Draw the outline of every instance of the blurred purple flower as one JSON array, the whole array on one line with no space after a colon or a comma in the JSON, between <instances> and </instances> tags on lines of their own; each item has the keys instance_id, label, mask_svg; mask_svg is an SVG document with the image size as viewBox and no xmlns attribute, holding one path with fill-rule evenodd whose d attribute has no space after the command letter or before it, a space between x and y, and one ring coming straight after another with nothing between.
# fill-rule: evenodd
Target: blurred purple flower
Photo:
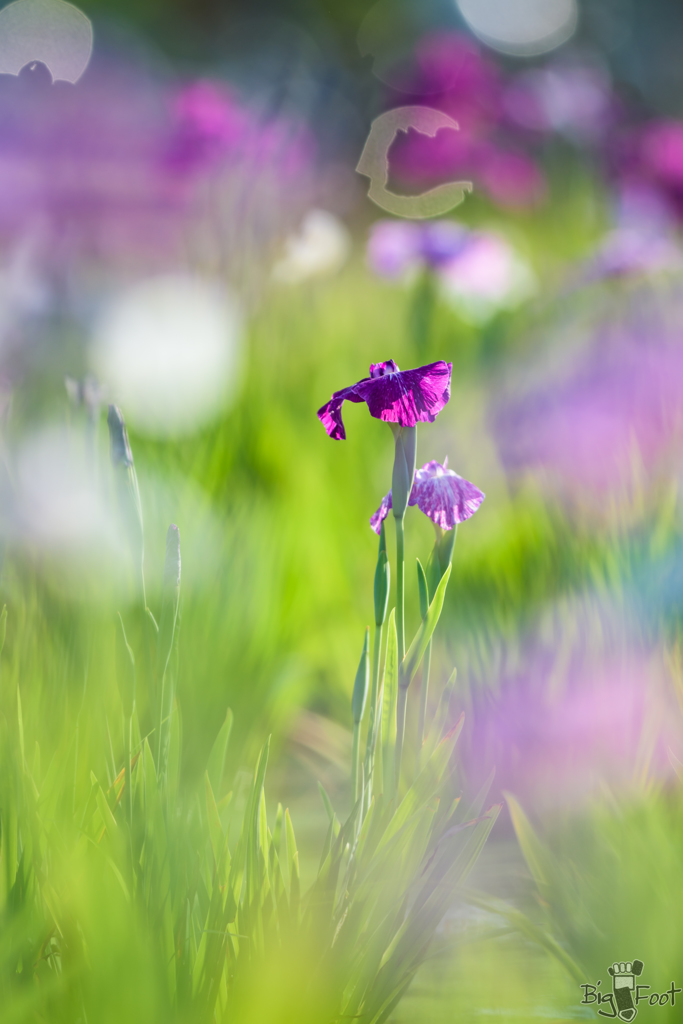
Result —
<instances>
[{"instance_id":1,"label":"blurred purple flower","mask_svg":"<svg viewBox=\"0 0 683 1024\"><path fill-rule=\"evenodd\" d=\"M226 178L230 178L230 202L242 203L245 188L258 188L267 175L276 196L293 187L312 157L309 139L297 128L282 120L264 121L220 84L199 81L175 90L144 73L102 62L92 64L77 85L45 82L25 87L20 79L0 84L0 230L21 233L37 222L46 224L52 234L51 249L56 251L62 244L99 257L122 252L160 256L164 263L175 262L186 249L188 223L206 217L206 197L198 186L209 180L215 185L212 200L217 208L228 193Z\"/></svg>"},{"instance_id":2,"label":"blurred purple flower","mask_svg":"<svg viewBox=\"0 0 683 1024\"><path fill-rule=\"evenodd\" d=\"M446 531L467 520L477 511L486 496L477 487L448 468L446 458L443 465L434 460L428 462L420 469L416 473L408 504L412 506L417 505L423 513L431 519L437 527ZM392 507L392 495L390 490L382 501L380 506L370 519L370 524L375 533L380 534L381 525Z\"/></svg>"},{"instance_id":3,"label":"blurred purple flower","mask_svg":"<svg viewBox=\"0 0 683 1024\"><path fill-rule=\"evenodd\" d=\"M503 84L497 68L470 38L457 32L425 36L416 46L413 80L404 87L409 96L403 101L419 104L427 94L429 106L442 110L459 123L460 131L439 131L433 139L413 130L401 134L394 142L389 153L392 170L403 183L427 188L438 180L471 179L477 189L484 189L496 203L509 207L530 206L542 199L545 189L544 177L533 159L510 143L500 129L505 128L502 102Z\"/></svg>"},{"instance_id":4,"label":"blurred purple flower","mask_svg":"<svg viewBox=\"0 0 683 1024\"><path fill-rule=\"evenodd\" d=\"M599 279L680 269L682 262L681 250L674 237L669 209L660 195L650 187L627 186L621 190L617 206L616 225L603 239L595 254L588 263L580 282Z\"/></svg>"},{"instance_id":5,"label":"blurred purple flower","mask_svg":"<svg viewBox=\"0 0 683 1024\"><path fill-rule=\"evenodd\" d=\"M451 220L435 220L422 222L399 220L379 220L372 225L368 245L368 260L373 270L381 276L398 278L421 266L437 269L454 257L459 255L468 243L470 235L466 227Z\"/></svg>"},{"instance_id":6,"label":"blurred purple flower","mask_svg":"<svg viewBox=\"0 0 683 1024\"><path fill-rule=\"evenodd\" d=\"M375 272L390 279L403 278L422 268L434 270L444 296L467 319L482 323L500 309L513 307L534 292L535 282L531 269L504 237L493 231L472 231L453 220L436 220L423 223L381 219L372 226L368 243L368 261Z\"/></svg>"},{"instance_id":7,"label":"blurred purple flower","mask_svg":"<svg viewBox=\"0 0 683 1024\"><path fill-rule=\"evenodd\" d=\"M335 439L345 439L346 435L341 414L342 405L346 400L357 403L366 402L373 417L404 427L414 427L419 422L433 422L450 398L450 391L452 364L440 361L413 370L401 371L392 359L386 362L370 365L370 376L333 394L331 400L318 410L317 414L329 436Z\"/></svg>"},{"instance_id":8,"label":"blurred purple flower","mask_svg":"<svg viewBox=\"0 0 683 1024\"><path fill-rule=\"evenodd\" d=\"M644 166L664 185L679 190L683 187L683 121L655 121L644 130L641 139L640 151Z\"/></svg>"},{"instance_id":9,"label":"blurred purple flower","mask_svg":"<svg viewBox=\"0 0 683 1024\"><path fill-rule=\"evenodd\" d=\"M536 205L544 198L546 187L543 173L533 159L518 149L502 145L486 137L466 134L462 129L458 132L440 130L433 139L413 130L401 134L391 146L389 156L392 169L401 182L411 186L429 187L437 181L463 179L473 181L475 189L483 189L493 201L505 207L519 208Z\"/></svg>"},{"instance_id":10,"label":"blurred purple flower","mask_svg":"<svg viewBox=\"0 0 683 1024\"><path fill-rule=\"evenodd\" d=\"M494 202L504 207L515 208L524 208L537 205L544 199L546 192L546 183L543 173L534 160L526 154L518 150L500 146L492 142L485 142L474 152L473 179L476 186L478 181Z\"/></svg>"},{"instance_id":11,"label":"blurred purple flower","mask_svg":"<svg viewBox=\"0 0 683 1024\"><path fill-rule=\"evenodd\" d=\"M505 90L503 101L505 112L511 123L521 128L540 133L557 132L579 143L593 143L602 141L605 132L611 125L615 112L609 79L602 69L580 65L562 65L558 63L541 68L523 72L515 77Z\"/></svg>"},{"instance_id":12,"label":"blurred purple flower","mask_svg":"<svg viewBox=\"0 0 683 1024\"><path fill-rule=\"evenodd\" d=\"M210 81L203 80L190 83L179 90L171 102L171 108L175 121L166 159L168 167L179 173L195 170L215 163L229 152L238 153L243 149L250 132L250 123L246 112L227 88Z\"/></svg>"},{"instance_id":13,"label":"blurred purple flower","mask_svg":"<svg viewBox=\"0 0 683 1024\"><path fill-rule=\"evenodd\" d=\"M454 305L465 319L475 323L483 323L501 309L513 308L532 295L536 288L535 277L529 265L504 237L492 231L470 232L468 243L459 254L443 264L439 274L443 296Z\"/></svg>"},{"instance_id":14,"label":"blurred purple flower","mask_svg":"<svg viewBox=\"0 0 683 1024\"><path fill-rule=\"evenodd\" d=\"M683 221L683 121L667 120L654 120L620 137L612 144L610 154L614 174L623 187L647 189L659 195L661 201L667 205L672 217Z\"/></svg>"},{"instance_id":15,"label":"blurred purple flower","mask_svg":"<svg viewBox=\"0 0 683 1024\"><path fill-rule=\"evenodd\" d=\"M622 660L581 658L574 649L572 667L558 680L556 651L552 657L538 651L525 655L525 667L501 678L495 690L485 686L472 687L463 746L464 769L474 788L495 768L495 791L508 790L534 811L550 810L580 802L607 786L616 790L633 789L650 777L664 778L672 774L668 750L679 745L680 717L669 698L661 667L642 653L631 650Z\"/></svg>"},{"instance_id":16,"label":"blurred purple flower","mask_svg":"<svg viewBox=\"0 0 683 1024\"><path fill-rule=\"evenodd\" d=\"M573 505L589 506L593 500L600 509L604 508L604 494L632 479L636 454L644 472L653 480L668 456L676 460L682 436L683 404L680 382L683 376L683 349L674 327L670 335L656 321L640 295L638 302L643 307L644 331L635 323L606 335L599 331L590 348L576 360L576 365L554 381L549 377L521 395L497 402L495 429L504 465L514 475L531 470ZM644 494L656 500L657 488L647 487ZM626 315L635 319L634 310L626 310ZM675 308L666 311L673 318Z\"/></svg>"},{"instance_id":17,"label":"blurred purple flower","mask_svg":"<svg viewBox=\"0 0 683 1024\"><path fill-rule=\"evenodd\" d=\"M502 84L500 74L494 62L487 58L471 37L456 31L424 35L415 46L413 77L405 82L404 91L419 101L420 96L429 95L429 105L438 107L456 119L466 135L487 131L498 122L501 111Z\"/></svg>"}]
</instances>

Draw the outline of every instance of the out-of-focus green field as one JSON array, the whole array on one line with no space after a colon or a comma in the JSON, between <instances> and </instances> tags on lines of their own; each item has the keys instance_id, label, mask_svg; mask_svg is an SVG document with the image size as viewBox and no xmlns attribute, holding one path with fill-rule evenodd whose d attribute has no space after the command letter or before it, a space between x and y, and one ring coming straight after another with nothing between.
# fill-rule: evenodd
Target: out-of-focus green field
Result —
<instances>
[{"instance_id":1,"label":"out-of-focus green field","mask_svg":"<svg viewBox=\"0 0 683 1024\"><path fill-rule=\"evenodd\" d=\"M452 400L434 425L418 430L418 463L448 455L451 467L487 492L481 511L459 530L450 585L435 644L431 687L436 701L455 662L462 675L458 702L466 707L476 664L484 674L503 644L521 650L549 607L597 586L618 600L630 579L632 552L658 530L659 551L676 549L678 517L666 521L625 508L606 525L575 517L544 495L540 481L529 478L512 490L504 474L490 426L491 403L502 380L573 318L620 306L621 294L610 286L562 296L565 267L586 254L603 226L601 200L575 170L556 179L554 201L540 213L507 223L540 278L540 295L525 307L476 330L439 305L427 349L416 353L409 331L411 291L375 280L363 262L364 226L357 227L354 257L336 278L291 289L268 287L250 318L238 398L222 419L193 438L152 443L130 431L145 516L148 604L158 613L166 527L173 521L180 528L183 565L178 685L183 761L180 787L197 784L228 707L236 716L222 791L252 769L267 734L274 736L267 805L271 816L277 799L290 808L300 840L302 881L312 878L328 823L315 785L321 776L335 803L347 808L351 716L350 697L365 625L373 622L372 585L377 543L367 521L391 483L391 432L359 405L345 409L347 442L331 442L314 414L332 391L365 376L369 363L392 358L404 369L439 357L453 362ZM661 992L673 978L682 983L681 792L677 782L646 780L626 795L605 788L582 803L532 817L544 853L532 841L522 853L508 818L500 818L470 883L480 903L463 894L461 909L444 923L435 952L392 1019L403 1021L593 1019L570 968L608 987L607 965L638 957L646 963L647 980ZM18 690L23 737L5 746L5 784L12 788L17 755L44 781L54 753L68 740L58 771L73 780L74 807L93 770L103 783L116 761L117 740L102 724L120 718L114 651L117 602L101 564L73 571L32 551L7 553L2 591L9 610L0 691L8 731L16 731ZM61 797L47 823L63 885L53 897L87 936L91 1012L68 998L69 963L40 983L61 989L51 1015L35 1017L30 983L24 995L5 975L0 1020L161 1020L160 979L146 947L144 925L76 848L78 833ZM410 509L407 546L408 622L418 626L415 556L426 559L432 543L430 523ZM295 1020L297 973L281 967L286 999L255 1011L254 1020ZM33 926L6 907L0 953L4 960ZM39 401L67 420L67 402L60 395L62 366L54 366ZM676 1021L678 1009L642 1007L642 1019ZM474 201L462 213L473 223L488 223L492 211ZM669 623L652 631L670 651L677 628ZM108 463L105 419L98 438L103 466ZM17 397L17 423L34 399ZM81 427L75 417L69 426L76 445Z\"/></svg>"}]
</instances>

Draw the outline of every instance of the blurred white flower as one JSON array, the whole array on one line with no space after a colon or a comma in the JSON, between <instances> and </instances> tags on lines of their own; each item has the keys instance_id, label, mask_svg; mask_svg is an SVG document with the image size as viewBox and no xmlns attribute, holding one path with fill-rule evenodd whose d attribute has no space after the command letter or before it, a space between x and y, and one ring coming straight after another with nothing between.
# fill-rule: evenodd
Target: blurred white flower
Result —
<instances>
[{"instance_id":1,"label":"blurred white flower","mask_svg":"<svg viewBox=\"0 0 683 1024\"><path fill-rule=\"evenodd\" d=\"M85 556L96 546L109 545L116 534L112 512L107 509L82 452L77 451L72 437L62 428L48 427L26 438L15 453L15 470L16 488L13 495L12 512L8 525L10 534L50 551Z\"/></svg>"},{"instance_id":2,"label":"blurred white flower","mask_svg":"<svg viewBox=\"0 0 683 1024\"><path fill-rule=\"evenodd\" d=\"M38 270L38 256L45 239L42 225L34 224L31 230L26 231L9 249L6 262L0 268L0 354L23 340L22 327L27 318L40 316L48 310L51 298L49 286Z\"/></svg>"},{"instance_id":3,"label":"blurred white flower","mask_svg":"<svg viewBox=\"0 0 683 1024\"><path fill-rule=\"evenodd\" d=\"M549 52L567 41L574 33L578 20L578 0L456 0L460 12L476 36L488 46L503 53L523 57Z\"/></svg>"},{"instance_id":4,"label":"blurred white flower","mask_svg":"<svg viewBox=\"0 0 683 1024\"><path fill-rule=\"evenodd\" d=\"M461 252L440 266L438 276L442 294L457 310L464 319L476 324L484 323L500 310L514 308L536 291L536 279L530 266L503 236L490 232L473 232L468 243Z\"/></svg>"},{"instance_id":5,"label":"blurred white flower","mask_svg":"<svg viewBox=\"0 0 683 1024\"><path fill-rule=\"evenodd\" d=\"M577 64L556 63L545 67L524 71L515 78L504 92L503 105L508 116L515 123L531 131L546 132L555 131L579 143L600 143L614 118L615 108L609 77L602 67Z\"/></svg>"},{"instance_id":6,"label":"blurred white flower","mask_svg":"<svg viewBox=\"0 0 683 1024\"><path fill-rule=\"evenodd\" d=\"M243 326L242 314L236 298L217 283L178 274L152 278L131 286L119 295L104 309L96 326L91 347L91 364L96 374L122 409L127 419L137 430L156 436L177 436L193 432L215 417L234 393L236 387Z\"/></svg>"},{"instance_id":7,"label":"blurred white flower","mask_svg":"<svg viewBox=\"0 0 683 1024\"><path fill-rule=\"evenodd\" d=\"M625 186L618 196L614 228L604 236L591 259L587 261L577 283L613 277L626 277L630 275L654 275L666 272L680 272L683 262L683 254L674 229L673 213L654 190L636 186L631 187Z\"/></svg>"},{"instance_id":8,"label":"blurred white flower","mask_svg":"<svg viewBox=\"0 0 683 1024\"><path fill-rule=\"evenodd\" d=\"M326 276L338 272L347 260L351 249L350 233L342 221L330 212L314 208L306 214L298 232L286 238L284 257L274 265L273 278L285 284L297 284L313 277Z\"/></svg>"},{"instance_id":9,"label":"blurred white flower","mask_svg":"<svg viewBox=\"0 0 683 1024\"><path fill-rule=\"evenodd\" d=\"M85 14L73 5L62 0L16 0L3 8L0 14L0 72L18 74L21 68L34 61L40 61L46 65L54 79L76 82L83 73L90 59L93 43L92 24Z\"/></svg>"}]
</instances>

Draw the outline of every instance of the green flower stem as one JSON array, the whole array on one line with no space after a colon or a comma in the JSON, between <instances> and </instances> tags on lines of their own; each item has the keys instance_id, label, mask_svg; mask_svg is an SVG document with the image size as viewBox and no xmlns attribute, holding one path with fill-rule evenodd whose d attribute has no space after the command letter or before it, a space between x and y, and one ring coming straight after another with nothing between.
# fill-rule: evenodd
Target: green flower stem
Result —
<instances>
[{"instance_id":1,"label":"green flower stem","mask_svg":"<svg viewBox=\"0 0 683 1024\"><path fill-rule=\"evenodd\" d=\"M431 654L431 649L432 645L430 640L425 652L423 664L423 674L421 692L418 731L418 752L423 745L428 698Z\"/></svg>"},{"instance_id":2,"label":"green flower stem","mask_svg":"<svg viewBox=\"0 0 683 1024\"><path fill-rule=\"evenodd\" d=\"M371 697L365 761L367 796L366 806L372 798L372 783L374 760L378 729L378 717L377 712L380 662L383 630L383 624L379 623L376 627L373 650Z\"/></svg>"},{"instance_id":3,"label":"green flower stem","mask_svg":"<svg viewBox=\"0 0 683 1024\"><path fill-rule=\"evenodd\" d=\"M373 656L370 714L366 751L365 764L368 793L368 803L371 797L372 768L377 737L379 675L381 655L383 626L387 612L390 584L390 569L386 551L386 539L384 522L380 526L378 559L375 572L374 591L375 629Z\"/></svg>"},{"instance_id":4,"label":"green flower stem","mask_svg":"<svg viewBox=\"0 0 683 1024\"><path fill-rule=\"evenodd\" d=\"M397 726L395 756L395 780L396 792L398 792L400 781L403 746L404 744L405 722L408 690L408 686L403 686L400 676L399 681L397 707Z\"/></svg>"},{"instance_id":5,"label":"green flower stem","mask_svg":"<svg viewBox=\"0 0 683 1024\"><path fill-rule=\"evenodd\" d=\"M392 502L396 533L397 604L396 613L398 657L399 669L399 686L397 714L396 763L396 786L399 782L405 722L405 711L407 696L407 690L410 680L402 687L401 667L405 658L405 630L404 585L405 578L404 561L404 518L414 480L416 461L416 427L401 428L391 424L395 440L395 457L392 478Z\"/></svg>"},{"instance_id":6,"label":"green flower stem","mask_svg":"<svg viewBox=\"0 0 683 1024\"><path fill-rule=\"evenodd\" d=\"M430 337L436 297L436 286L434 276L430 270L425 269L418 278L414 287L409 315L410 332L415 351L419 359L425 359L430 346Z\"/></svg>"},{"instance_id":7,"label":"green flower stem","mask_svg":"<svg viewBox=\"0 0 683 1024\"><path fill-rule=\"evenodd\" d=\"M358 785L360 765L360 732L370 681L369 648L369 627L366 628L363 649L354 684L352 703L353 723L352 782L352 797L354 805L358 798Z\"/></svg>"},{"instance_id":8,"label":"green flower stem","mask_svg":"<svg viewBox=\"0 0 683 1024\"><path fill-rule=\"evenodd\" d=\"M396 616L399 664L401 664L405 656L405 626L404 601L404 519L395 517L396 540L397 594L397 612Z\"/></svg>"},{"instance_id":9,"label":"green flower stem","mask_svg":"<svg viewBox=\"0 0 683 1024\"><path fill-rule=\"evenodd\" d=\"M396 532L397 562L397 619L398 660L401 667L405 656L405 627L404 604L404 539L403 518L395 518ZM401 685L400 670L399 666L399 682L397 709L397 727L395 757L395 777L397 790L399 785L404 737L407 696L407 687Z\"/></svg>"},{"instance_id":10,"label":"green flower stem","mask_svg":"<svg viewBox=\"0 0 683 1024\"><path fill-rule=\"evenodd\" d=\"M358 799L360 758L360 722L354 722L353 733L352 762L352 801L354 805Z\"/></svg>"},{"instance_id":11,"label":"green flower stem","mask_svg":"<svg viewBox=\"0 0 683 1024\"><path fill-rule=\"evenodd\" d=\"M368 739L368 747L374 754L374 748L376 740L376 718L379 680L380 661L383 630L383 624L379 624L376 628L374 640L372 674L370 715Z\"/></svg>"},{"instance_id":12,"label":"green flower stem","mask_svg":"<svg viewBox=\"0 0 683 1024\"><path fill-rule=\"evenodd\" d=\"M124 721L123 737L124 743L124 767L125 771L124 782L124 792L125 796L124 805L127 806L128 820L132 826L133 813L132 774L131 752L132 740L132 716L125 716Z\"/></svg>"},{"instance_id":13,"label":"green flower stem","mask_svg":"<svg viewBox=\"0 0 683 1024\"><path fill-rule=\"evenodd\" d=\"M171 729L171 720L173 709L174 685L174 674L171 657L177 624L181 575L180 541L178 527L172 523L167 532L162 595L162 607L157 638L157 684L160 688L159 699L159 723L157 773L160 779L166 775Z\"/></svg>"}]
</instances>

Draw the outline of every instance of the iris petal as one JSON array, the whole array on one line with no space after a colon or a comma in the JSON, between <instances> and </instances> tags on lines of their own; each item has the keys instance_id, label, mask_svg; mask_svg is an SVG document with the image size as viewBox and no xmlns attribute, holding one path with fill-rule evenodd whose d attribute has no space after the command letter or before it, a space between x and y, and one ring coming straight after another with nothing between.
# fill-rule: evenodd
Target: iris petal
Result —
<instances>
[{"instance_id":1,"label":"iris petal","mask_svg":"<svg viewBox=\"0 0 683 1024\"><path fill-rule=\"evenodd\" d=\"M370 519L370 524L375 533L379 535L381 527L381 524L388 514L392 507L392 494L390 489L387 495L383 498L380 506Z\"/></svg>"},{"instance_id":2,"label":"iris petal","mask_svg":"<svg viewBox=\"0 0 683 1024\"><path fill-rule=\"evenodd\" d=\"M416 473L414 489L419 509L443 530L450 530L456 525L465 521L477 511L485 496L476 486L451 470L446 469L433 460Z\"/></svg>"},{"instance_id":3,"label":"iris petal","mask_svg":"<svg viewBox=\"0 0 683 1024\"><path fill-rule=\"evenodd\" d=\"M348 400L357 403L363 402L363 398L357 395L355 389L358 385L354 385L333 393L331 400L318 410L317 414L330 437L334 439L346 439L345 429L342 421L341 410L344 401Z\"/></svg>"},{"instance_id":4,"label":"iris petal","mask_svg":"<svg viewBox=\"0 0 683 1024\"><path fill-rule=\"evenodd\" d=\"M381 364L373 364L372 369L387 368L383 374L366 378L349 387L334 393L329 402L317 412L329 436L335 439L346 439L341 413L341 408L345 400L357 402L365 401L372 416L386 422L396 423L402 427L414 427L419 422L433 422L450 398L450 391L452 364L440 361L412 370L405 371L391 370L397 365L392 360Z\"/></svg>"},{"instance_id":5,"label":"iris petal","mask_svg":"<svg viewBox=\"0 0 683 1024\"><path fill-rule=\"evenodd\" d=\"M473 484L432 459L416 472L415 478L408 505L418 505L421 511L443 530L450 530L456 525L465 521L475 513L484 499L484 493ZM386 518L392 506L391 491L383 499L380 506L370 519L371 528L379 535L382 521Z\"/></svg>"}]
</instances>

